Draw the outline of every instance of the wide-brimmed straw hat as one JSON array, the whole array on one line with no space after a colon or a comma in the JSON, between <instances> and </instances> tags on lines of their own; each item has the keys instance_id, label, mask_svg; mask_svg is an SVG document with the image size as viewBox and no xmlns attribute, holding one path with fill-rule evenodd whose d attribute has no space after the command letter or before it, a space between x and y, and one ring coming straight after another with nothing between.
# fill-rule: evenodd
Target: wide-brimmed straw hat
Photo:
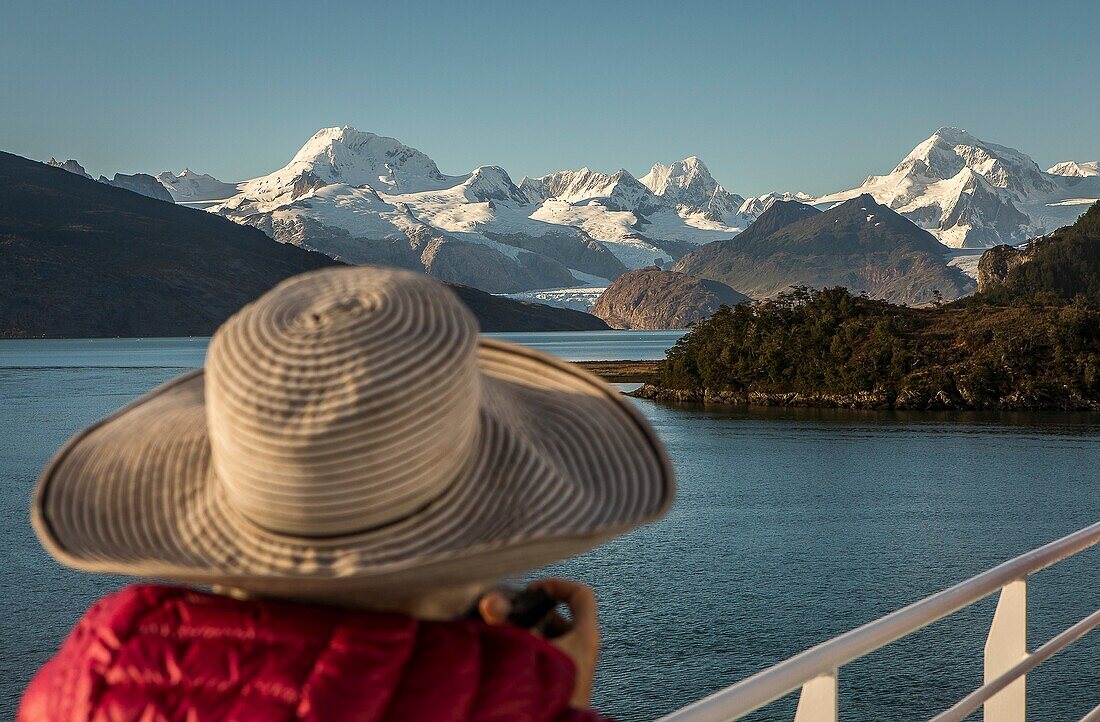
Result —
<instances>
[{"instance_id":1,"label":"wide-brimmed straw hat","mask_svg":"<svg viewBox=\"0 0 1100 722\"><path fill-rule=\"evenodd\" d=\"M289 279L229 319L210 340L205 369L180 376L78 434L59 451L39 479L32 520L44 547L65 564L86 570L156 577L274 592L430 586L504 577L570 556L667 512L675 494L673 472L661 442L638 410L605 383L577 367L521 346L479 337L476 320L448 287L417 273L369 267L323 269Z\"/></svg>"}]
</instances>

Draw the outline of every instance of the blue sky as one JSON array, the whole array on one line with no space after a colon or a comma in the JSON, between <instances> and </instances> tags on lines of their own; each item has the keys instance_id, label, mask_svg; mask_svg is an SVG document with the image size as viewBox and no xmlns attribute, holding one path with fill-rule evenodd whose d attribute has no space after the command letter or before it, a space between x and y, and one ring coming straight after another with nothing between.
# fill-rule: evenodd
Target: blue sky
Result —
<instances>
[{"instance_id":1,"label":"blue sky","mask_svg":"<svg viewBox=\"0 0 1100 722\"><path fill-rule=\"evenodd\" d=\"M502 164L515 178L582 166L643 174L652 163L699 155L729 190L744 194L778 190L828 191L853 186L870 173L885 173L908 150L942 124L963 127L984 139L1019 148L1045 167L1056 161L1100 159L1100 2L843 2L821 3L598 2L356 3L58 2L7 0L0 28L0 149L40 159L77 157L93 174L191 168L231 181L277 169L319 127L346 124L397 138L430 154L445 172L460 173L480 164Z\"/></svg>"}]
</instances>

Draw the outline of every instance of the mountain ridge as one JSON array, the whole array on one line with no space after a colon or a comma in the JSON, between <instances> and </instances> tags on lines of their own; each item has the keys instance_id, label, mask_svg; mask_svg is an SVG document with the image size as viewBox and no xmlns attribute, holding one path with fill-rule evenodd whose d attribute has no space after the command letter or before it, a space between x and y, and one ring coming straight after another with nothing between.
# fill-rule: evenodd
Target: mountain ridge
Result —
<instances>
[{"instance_id":1,"label":"mountain ridge","mask_svg":"<svg viewBox=\"0 0 1100 722\"><path fill-rule=\"evenodd\" d=\"M499 293L566 287L603 287L628 270L653 265L670 268L687 253L714 241L725 242L746 230L776 201L805 202L823 210L866 193L954 248L971 249L1019 243L1072 222L1100 195L1100 170L1095 162L1064 161L1044 171L1026 154L1004 145L987 142L966 131L946 125L918 144L884 175L871 175L858 187L815 197L802 193L771 193L745 197L725 190L697 155L669 163L655 163L640 177L623 168L607 173L586 168L558 171L515 183L504 168L484 164L465 174L448 175L426 154L395 139L346 126L320 129L279 170L237 184L184 170L179 176L165 171L157 177L175 201L202 207L243 224L260 228L281 242L297 244L346 261L392 263ZM959 267L975 274L974 264L957 261Z\"/></svg>"},{"instance_id":2,"label":"mountain ridge","mask_svg":"<svg viewBox=\"0 0 1100 722\"><path fill-rule=\"evenodd\" d=\"M772 297L792 286L828 287L841 286L895 303L919 304L959 297L973 291L973 282L944 261L946 249L935 237L864 193L822 212L794 202L777 202L756 221L763 226L759 232L750 229L728 241L688 253L673 270L723 282L754 298Z\"/></svg>"}]
</instances>

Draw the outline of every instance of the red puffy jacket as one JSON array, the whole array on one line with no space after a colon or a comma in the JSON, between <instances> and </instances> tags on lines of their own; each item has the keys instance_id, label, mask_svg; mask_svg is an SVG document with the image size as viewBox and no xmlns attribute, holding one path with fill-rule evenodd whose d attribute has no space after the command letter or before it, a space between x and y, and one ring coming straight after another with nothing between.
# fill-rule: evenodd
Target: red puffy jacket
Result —
<instances>
[{"instance_id":1,"label":"red puffy jacket","mask_svg":"<svg viewBox=\"0 0 1100 722\"><path fill-rule=\"evenodd\" d=\"M132 586L97 602L76 626L56 656L42 668L26 690L18 715L19 722L150 722L277 721L373 722L379 720L514 720L534 722L580 722L600 719L596 714L569 709L575 671L572 662L557 649L523 630L468 621L427 622L400 615L352 611L266 601L242 601L171 586Z\"/></svg>"}]
</instances>

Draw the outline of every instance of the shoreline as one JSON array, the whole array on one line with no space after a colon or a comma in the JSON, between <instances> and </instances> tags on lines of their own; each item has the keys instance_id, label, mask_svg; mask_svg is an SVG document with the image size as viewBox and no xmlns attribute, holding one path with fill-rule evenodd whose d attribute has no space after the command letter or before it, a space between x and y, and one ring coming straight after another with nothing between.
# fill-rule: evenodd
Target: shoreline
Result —
<instances>
[{"instance_id":1,"label":"shoreline","mask_svg":"<svg viewBox=\"0 0 1100 722\"><path fill-rule=\"evenodd\" d=\"M731 391L704 389L678 389L661 387L656 384L660 361L651 360L574 361L572 362L609 383L626 383L641 384L638 388L624 393L630 397L667 403L712 405L730 407L771 407L875 410L960 411L1100 411L1100 400L1073 396L1054 397L1022 392L1001 398L992 403L976 405L957 395L953 396L941 391L934 394L897 393L884 391L848 393Z\"/></svg>"},{"instance_id":2,"label":"shoreline","mask_svg":"<svg viewBox=\"0 0 1100 722\"><path fill-rule=\"evenodd\" d=\"M612 360L610 361L576 361L571 363L593 373L608 383L635 383L648 385L656 381L658 369L661 361L657 360Z\"/></svg>"},{"instance_id":3,"label":"shoreline","mask_svg":"<svg viewBox=\"0 0 1100 722\"><path fill-rule=\"evenodd\" d=\"M1077 396L1053 398L1021 393L1001 398L996 403L977 406L960 397L953 397L943 392L930 395L921 395L880 391L843 394L821 393L735 391L713 391L709 389L670 389L643 382L642 386L625 394L631 397L668 403L685 403L739 407L787 407L886 410L973 411L1100 411L1100 399L1088 399Z\"/></svg>"}]
</instances>

